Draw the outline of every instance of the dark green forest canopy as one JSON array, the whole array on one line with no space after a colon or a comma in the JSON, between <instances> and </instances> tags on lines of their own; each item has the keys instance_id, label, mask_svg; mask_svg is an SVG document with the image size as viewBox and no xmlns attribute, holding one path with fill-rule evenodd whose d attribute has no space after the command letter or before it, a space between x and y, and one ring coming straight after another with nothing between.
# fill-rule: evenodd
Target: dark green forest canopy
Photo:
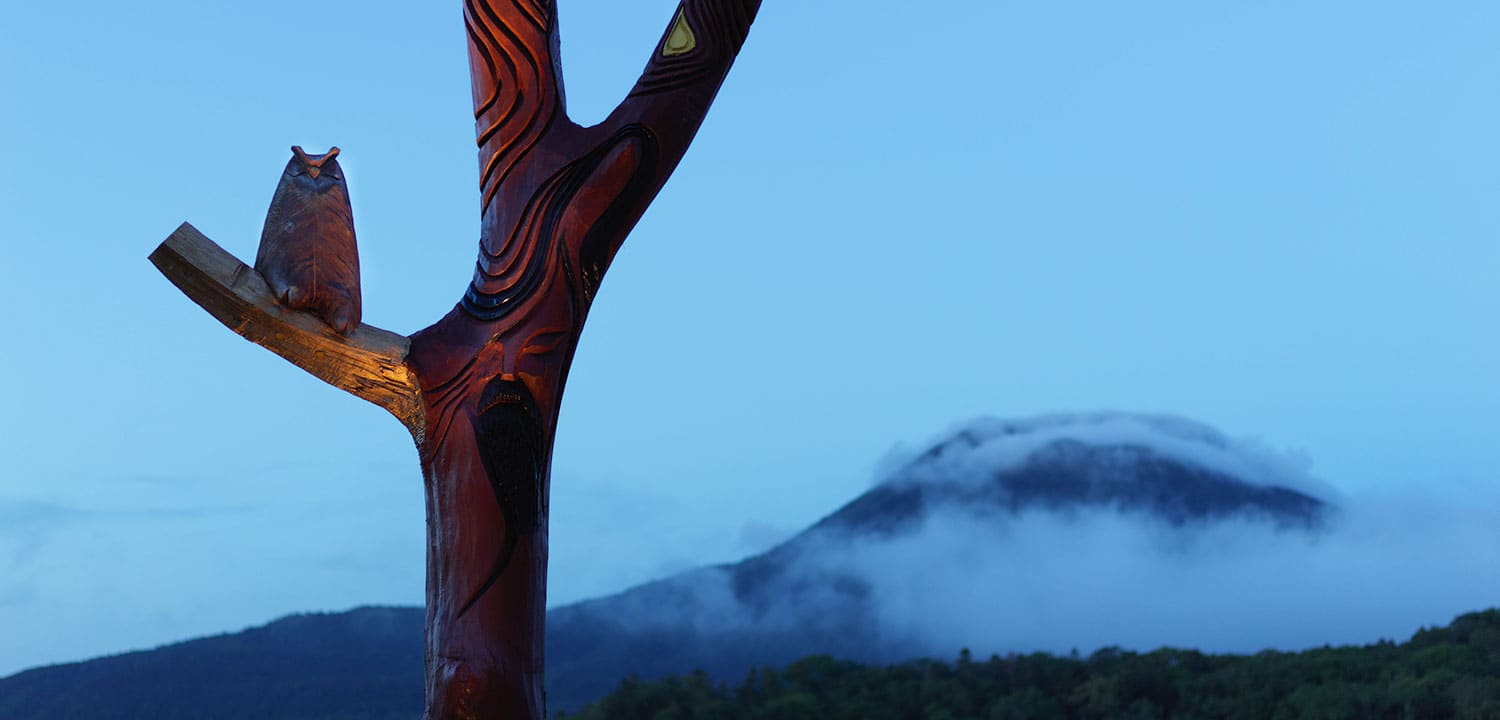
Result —
<instances>
[{"instance_id":1,"label":"dark green forest canopy","mask_svg":"<svg viewBox=\"0 0 1500 720\"><path fill-rule=\"evenodd\" d=\"M1035 718L1382 718L1500 718L1500 608L1460 616L1448 627L1421 630L1405 643L1385 641L1361 647L1328 647L1293 653L1267 651L1254 655L1212 655L1190 650L1164 649L1142 654L1108 647L1085 658L1032 654L974 660L966 650L954 663L920 661L884 667L868 667L823 656L810 657L781 670L753 670L737 687L714 683L703 672L649 683L627 678L612 695L574 715L558 715L573 720L940 720Z\"/></svg>"}]
</instances>

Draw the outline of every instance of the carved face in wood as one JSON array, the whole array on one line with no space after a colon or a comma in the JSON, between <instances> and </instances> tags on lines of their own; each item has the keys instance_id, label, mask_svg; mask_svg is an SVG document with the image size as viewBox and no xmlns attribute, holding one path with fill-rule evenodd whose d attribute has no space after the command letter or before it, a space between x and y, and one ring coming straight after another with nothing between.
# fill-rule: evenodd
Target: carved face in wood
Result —
<instances>
[{"instance_id":1,"label":"carved face in wood","mask_svg":"<svg viewBox=\"0 0 1500 720\"><path fill-rule=\"evenodd\" d=\"M541 484L543 479L544 448L540 413L530 392L524 383L514 379L494 378L487 385L481 397L478 415L473 421L475 435L479 445L482 463L497 498L517 534L529 534L537 530L542 512Z\"/></svg>"},{"instance_id":2,"label":"carved face in wood","mask_svg":"<svg viewBox=\"0 0 1500 720\"><path fill-rule=\"evenodd\" d=\"M503 515L505 524L503 546L489 575L459 611L461 616L497 581L511 561L519 538L536 533L545 510L546 450L541 414L536 402L525 383L510 377L495 377L488 382L481 393L477 412L471 421L478 452L492 491Z\"/></svg>"}]
</instances>

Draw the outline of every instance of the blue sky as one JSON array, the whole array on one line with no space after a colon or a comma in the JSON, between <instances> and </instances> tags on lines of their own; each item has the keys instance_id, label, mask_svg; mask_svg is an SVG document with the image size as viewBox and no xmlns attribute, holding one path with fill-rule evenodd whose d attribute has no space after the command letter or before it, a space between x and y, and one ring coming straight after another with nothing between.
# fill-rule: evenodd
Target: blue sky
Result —
<instances>
[{"instance_id":1,"label":"blue sky","mask_svg":"<svg viewBox=\"0 0 1500 720\"><path fill-rule=\"evenodd\" d=\"M616 260L589 319L565 401L554 464L552 600L568 601L765 547L864 490L880 458L973 416L1104 409L1176 413L1308 458L1313 474L1348 493L1420 491L1458 501L1494 484L1499 458L1500 202L1500 47L1493 42L1500 6L1483 2L1056 3L956 2L937 8L885 1L798 3L767 1L737 65L687 158ZM467 283L477 241L477 173L459 5L267 2L8 3L0 13L0 130L9 141L0 169L0 244L8 273L0 289L0 368L12 408L0 418L0 584L1 672L241 627L291 611L422 600L422 501L415 452L399 423L227 332L160 277L144 257L184 219L245 260L253 258L263 216L290 145L342 147L359 233L366 322L410 333L446 313ZM675 7L672 0L561 0L564 66L574 119L595 122L626 92Z\"/></svg>"}]
</instances>

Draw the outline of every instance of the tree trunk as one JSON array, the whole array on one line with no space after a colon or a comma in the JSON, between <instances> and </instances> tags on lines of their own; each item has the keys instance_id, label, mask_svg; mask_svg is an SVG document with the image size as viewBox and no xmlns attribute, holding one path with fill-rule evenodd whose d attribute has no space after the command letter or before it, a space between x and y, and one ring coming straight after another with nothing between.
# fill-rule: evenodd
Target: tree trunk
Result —
<instances>
[{"instance_id":1,"label":"tree trunk","mask_svg":"<svg viewBox=\"0 0 1500 720\"><path fill-rule=\"evenodd\" d=\"M467 0L464 4L481 171L482 216L479 257L473 280L458 305L439 321L406 339L365 325L342 337L314 318L279 306L256 274L185 224L152 255L153 262L186 293L231 328L335 385L387 408L411 429L418 446L426 489L428 541L426 656L428 718L544 718L543 661L549 482L552 447L565 380L588 309L614 254L685 153L749 30L760 0L683 0L633 90L601 125L584 129L568 119L558 69L555 0Z\"/></svg>"}]
</instances>

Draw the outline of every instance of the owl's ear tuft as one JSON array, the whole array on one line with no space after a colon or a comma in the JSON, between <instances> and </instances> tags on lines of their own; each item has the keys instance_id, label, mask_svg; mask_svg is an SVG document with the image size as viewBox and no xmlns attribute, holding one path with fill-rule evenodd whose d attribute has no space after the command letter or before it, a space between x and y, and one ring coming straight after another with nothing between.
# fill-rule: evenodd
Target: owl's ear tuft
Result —
<instances>
[{"instance_id":1,"label":"owl's ear tuft","mask_svg":"<svg viewBox=\"0 0 1500 720\"><path fill-rule=\"evenodd\" d=\"M304 165L311 168L320 168L325 164L334 159L339 155L340 149L336 146L332 147L327 153L319 155L309 155L299 146L292 146L292 150L297 160Z\"/></svg>"}]
</instances>

